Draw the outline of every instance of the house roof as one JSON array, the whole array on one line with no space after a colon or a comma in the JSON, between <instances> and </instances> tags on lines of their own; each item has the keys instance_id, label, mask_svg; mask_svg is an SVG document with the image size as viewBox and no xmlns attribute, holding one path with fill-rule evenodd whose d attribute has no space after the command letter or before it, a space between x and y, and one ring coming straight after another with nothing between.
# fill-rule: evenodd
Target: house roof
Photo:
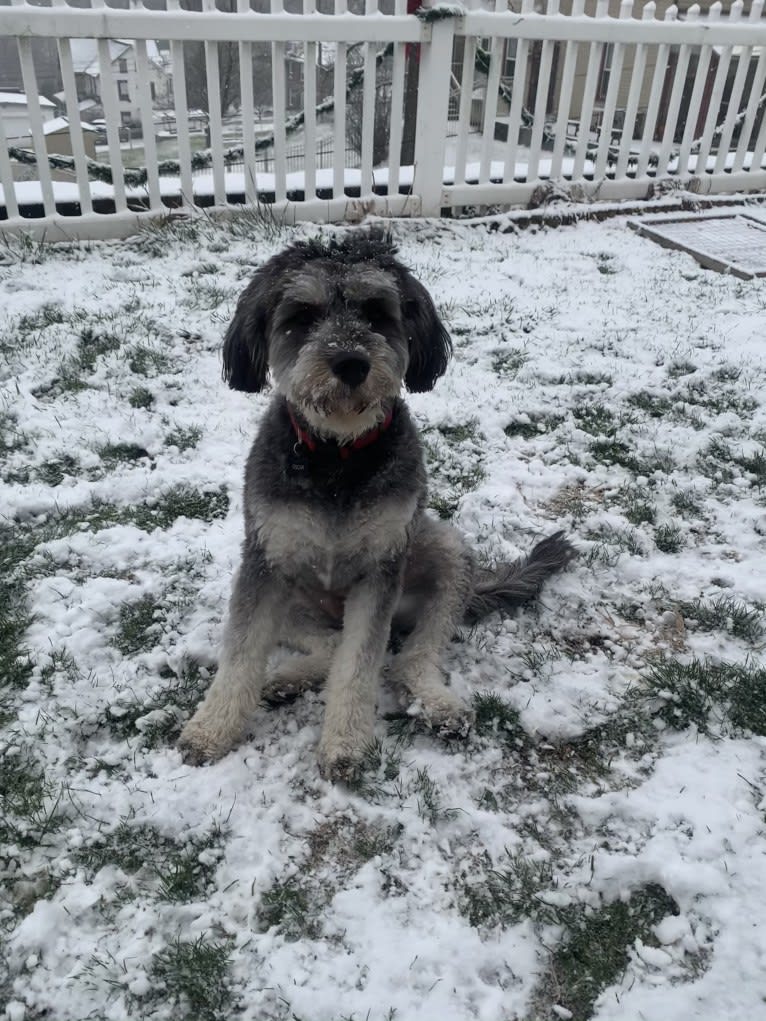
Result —
<instances>
[{"instance_id":1,"label":"house roof","mask_svg":"<svg viewBox=\"0 0 766 1021\"><path fill-rule=\"evenodd\" d=\"M98 105L94 99L85 99L78 102L78 109L84 111L92 108ZM53 94L53 98L57 100L63 105L65 102L65 91L61 91Z\"/></svg>"},{"instance_id":2,"label":"house roof","mask_svg":"<svg viewBox=\"0 0 766 1021\"><path fill-rule=\"evenodd\" d=\"M43 132L46 135L69 129L69 121L67 117L62 116L51 120L47 122L43 125ZM81 123L82 131L96 132L97 129L86 123Z\"/></svg>"},{"instance_id":3,"label":"house roof","mask_svg":"<svg viewBox=\"0 0 766 1021\"><path fill-rule=\"evenodd\" d=\"M27 106L28 102L26 94L18 93L0 92L0 105L22 105ZM44 97L39 97L39 103L41 107L55 107L54 103Z\"/></svg>"},{"instance_id":4,"label":"house roof","mask_svg":"<svg viewBox=\"0 0 766 1021\"><path fill-rule=\"evenodd\" d=\"M100 75L100 66L98 56L98 47L96 39L70 39L74 72L79 73L84 73L95 77ZM133 43L127 40L115 39L108 40L110 59L112 63L126 56L133 48ZM147 55L150 62L162 67L163 61L158 46L154 40L146 40Z\"/></svg>"},{"instance_id":5,"label":"house roof","mask_svg":"<svg viewBox=\"0 0 766 1021\"><path fill-rule=\"evenodd\" d=\"M100 72L97 39L70 39L73 66L75 73L84 73L97 76ZM108 40L110 58L112 62L121 58L125 51L131 47L125 41Z\"/></svg>"}]
</instances>

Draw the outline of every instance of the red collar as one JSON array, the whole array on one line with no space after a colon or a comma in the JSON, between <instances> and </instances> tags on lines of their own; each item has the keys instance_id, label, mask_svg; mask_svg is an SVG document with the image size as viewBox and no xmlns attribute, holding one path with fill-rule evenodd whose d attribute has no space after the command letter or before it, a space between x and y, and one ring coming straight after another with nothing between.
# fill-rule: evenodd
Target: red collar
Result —
<instances>
[{"instance_id":1,"label":"red collar","mask_svg":"<svg viewBox=\"0 0 766 1021\"><path fill-rule=\"evenodd\" d=\"M351 442L344 444L338 444L337 448L340 456L344 460L349 458L352 451L362 449L377 441L381 434L387 430L393 421L393 410L389 410L384 419L379 425L364 433ZM322 441L315 436L301 428L288 404L288 414L299 443L305 445L309 451L314 452Z\"/></svg>"}]
</instances>

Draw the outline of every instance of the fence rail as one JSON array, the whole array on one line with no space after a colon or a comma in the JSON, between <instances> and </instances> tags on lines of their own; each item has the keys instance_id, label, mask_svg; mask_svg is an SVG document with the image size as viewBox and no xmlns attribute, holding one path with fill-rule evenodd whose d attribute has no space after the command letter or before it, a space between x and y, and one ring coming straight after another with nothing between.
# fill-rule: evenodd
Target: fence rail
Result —
<instances>
[{"instance_id":1,"label":"fence rail","mask_svg":"<svg viewBox=\"0 0 766 1021\"><path fill-rule=\"evenodd\" d=\"M766 190L766 22L763 1L705 4L680 15L675 7L634 0L547 0L544 13L532 0L512 0L521 10L508 11L508 0L488 0L493 9L447 5L406 15L406 0L334 0L334 13L317 13L316 0L291 0L303 6L287 13L281 0L272 0L269 14L251 10L251 0L227 0L236 10L218 11L213 0L196 0L201 10L181 10L179 0L166 0L163 10L115 9L98 0L77 9L60 0L44 7L17 0L0 8L0 39L14 39L27 107L28 130L22 138L0 94L0 229L53 237L116 237L134 231L143 218L201 206L264 203L285 220L356 220L370 211L386 215L438 215L442 210L525 205L554 197L599 200L641 199L673 186L710 194ZM41 39L54 41L69 133L68 155L52 155L39 88ZM171 81L176 134L174 159L159 159L153 105L161 74ZM108 147L95 159L88 157L79 104L87 77L103 112ZM120 139L126 104L142 128L143 168L125 168ZM198 93L207 97L209 149L192 153L189 112ZM225 145L223 113L237 105L242 135ZM273 111L273 131L267 138L255 129L265 105ZM157 58L157 39L169 41L161 68ZM92 47L92 60L83 72L83 45ZM114 40L128 48L115 60Z\"/></svg>"}]
</instances>

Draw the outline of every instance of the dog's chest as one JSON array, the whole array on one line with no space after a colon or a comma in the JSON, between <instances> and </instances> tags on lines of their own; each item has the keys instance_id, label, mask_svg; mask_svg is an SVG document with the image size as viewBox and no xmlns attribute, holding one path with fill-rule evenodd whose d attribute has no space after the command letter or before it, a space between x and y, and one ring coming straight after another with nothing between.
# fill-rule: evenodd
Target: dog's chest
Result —
<instances>
[{"instance_id":1,"label":"dog's chest","mask_svg":"<svg viewBox=\"0 0 766 1021\"><path fill-rule=\"evenodd\" d=\"M418 501L414 495L406 499L380 501L375 506L351 508L343 513L307 507L296 502L263 507L256 512L255 524L259 542L270 565L289 579L300 584L318 585L331 592L345 589L372 570L376 564L400 553L406 548Z\"/></svg>"}]
</instances>

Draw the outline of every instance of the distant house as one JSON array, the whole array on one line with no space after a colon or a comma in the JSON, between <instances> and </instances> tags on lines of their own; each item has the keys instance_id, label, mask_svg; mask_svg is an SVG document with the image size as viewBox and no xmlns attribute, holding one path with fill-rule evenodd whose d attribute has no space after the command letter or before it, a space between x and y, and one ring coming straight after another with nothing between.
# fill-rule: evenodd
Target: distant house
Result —
<instances>
[{"instance_id":1,"label":"distant house","mask_svg":"<svg viewBox=\"0 0 766 1021\"><path fill-rule=\"evenodd\" d=\"M0 92L0 114L7 139L15 141L29 135L31 131L31 126L27 96L23 93L9 92ZM41 96L39 102L44 123L53 119L55 114L55 103Z\"/></svg>"},{"instance_id":2,"label":"distant house","mask_svg":"<svg viewBox=\"0 0 766 1021\"><path fill-rule=\"evenodd\" d=\"M100 116L103 111L97 99L88 98L86 99L80 99L77 105L81 118L87 121L91 121ZM62 90L53 94L52 98L56 106L56 116L67 116L67 110L65 94Z\"/></svg>"},{"instance_id":3,"label":"distant house","mask_svg":"<svg viewBox=\"0 0 766 1021\"><path fill-rule=\"evenodd\" d=\"M304 45L287 43L285 56L286 104L288 110L302 110L304 101ZM317 46L316 81L316 97L318 104L333 94L335 51L335 44L319 42Z\"/></svg>"},{"instance_id":4,"label":"distant house","mask_svg":"<svg viewBox=\"0 0 766 1021\"><path fill-rule=\"evenodd\" d=\"M73 154L72 142L69 122L66 117L58 117L48 121L42 126L47 150L49 154L69 155ZM85 151L88 157L95 159L96 151L95 147L98 133L96 128L84 122L81 122ZM32 148L31 134L26 140L22 139L21 144L27 147Z\"/></svg>"},{"instance_id":5,"label":"distant house","mask_svg":"<svg viewBox=\"0 0 766 1021\"><path fill-rule=\"evenodd\" d=\"M123 125L127 125L140 120L140 106L138 92L138 69L134 43L126 40L109 40L110 75L116 86L119 116ZM94 100L103 105L101 99L102 93L101 68L96 40L88 39L71 39L72 55L79 101ZM173 82L170 58L167 51L161 51L156 42L148 40L146 44L148 62L150 95L153 108L166 108L173 104Z\"/></svg>"}]
</instances>

